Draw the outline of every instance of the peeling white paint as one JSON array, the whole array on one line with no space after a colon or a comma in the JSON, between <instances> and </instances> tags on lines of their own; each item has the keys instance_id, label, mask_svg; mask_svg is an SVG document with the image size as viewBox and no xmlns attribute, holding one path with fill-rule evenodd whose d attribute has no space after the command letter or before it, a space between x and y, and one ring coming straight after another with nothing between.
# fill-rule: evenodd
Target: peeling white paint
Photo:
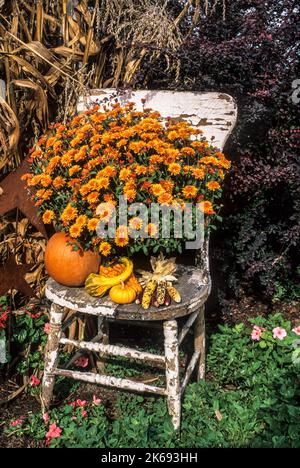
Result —
<instances>
[{"instance_id":1,"label":"peeling white paint","mask_svg":"<svg viewBox=\"0 0 300 468\"><path fill-rule=\"evenodd\" d=\"M90 351L99 352L105 355L110 355L124 357L157 363L165 364L165 357L160 355L156 355L151 353L143 352L137 350L132 348L128 348L123 346L110 345L101 343L95 343L83 341L78 341L65 338L61 338L60 343L63 344L67 344L75 346L81 349L85 349Z\"/></svg>"},{"instance_id":2,"label":"peeling white paint","mask_svg":"<svg viewBox=\"0 0 300 468\"><path fill-rule=\"evenodd\" d=\"M145 107L154 109L159 112L164 117L180 118L187 121L194 126L201 129L209 142L213 136L213 144L219 148L222 149L235 124L237 116L237 107L232 97L227 94L211 92L207 93L195 92L186 92L163 90L124 90L118 98L122 105L129 101L135 103L137 110L142 111L143 109L142 99L145 99ZM115 89L109 89L89 90L89 96L79 98L79 102L77 107L78 111L84 110L86 106L96 102L101 105L102 100L108 97L115 93Z\"/></svg>"},{"instance_id":3,"label":"peeling white paint","mask_svg":"<svg viewBox=\"0 0 300 468\"><path fill-rule=\"evenodd\" d=\"M177 324L177 320L169 320L164 322L164 340L166 363L166 384L168 408L172 419L175 430L179 429L180 425L181 409L181 397L179 375L179 353Z\"/></svg>"},{"instance_id":4,"label":"peeling white paint","mask_svg":"<svg viewBox=\"0 0 300 468\"><path fill-rule=\"evenodd\" d=\"M72 378L76 380L81 380L87 382L115 388L119 389L130 390L136 391L140 393L152 393L162 395L166 395L166 390L162 388L149 385L145 384L141 382L136 382L128 379L124 379L106 375L95 374L86 372L73 371L69 370L61 369L56 369L54 374Z\"/></svg>"}]
</instances>

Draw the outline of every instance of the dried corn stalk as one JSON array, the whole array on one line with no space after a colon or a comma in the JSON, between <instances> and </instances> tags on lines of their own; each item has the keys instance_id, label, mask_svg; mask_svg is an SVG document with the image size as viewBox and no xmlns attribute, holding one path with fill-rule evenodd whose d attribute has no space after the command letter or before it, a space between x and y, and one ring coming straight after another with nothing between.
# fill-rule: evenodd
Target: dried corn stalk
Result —
<instances>
[{"instance_id":1,"label":"dried corn stalk","mask_svg":"<svg viewBox=\"0 0 300 468\"><path fill-rule=\"evenodd\" d=\"M215 11L218 5L222 5L225 13L225 0L177 0L178 9L173 9L175 3L163 0L0 0L0 170L3 174L16 168L40 133L45 131L49 122L56 119L65 120L75 112L78 96L85 94L89 88L134 85L137 74L145 62L150 70L151 64L164 56L169 72L174 71L175 78L180 73L180 62L176 57L176 51L182 42L184 28L180 29L184 19L192 26L196 26L203 14ZM0 257L16 235L18 255L24 260L36 262L37 267L29 279L37 289L42 290L43 267L42 262L44 243L39 234L34 234L27 226L23 234L14 232L14 223L2 219L4 234L0 232ZM25 218L22 223L28 223Z\"/></svg>"}]
</instances>

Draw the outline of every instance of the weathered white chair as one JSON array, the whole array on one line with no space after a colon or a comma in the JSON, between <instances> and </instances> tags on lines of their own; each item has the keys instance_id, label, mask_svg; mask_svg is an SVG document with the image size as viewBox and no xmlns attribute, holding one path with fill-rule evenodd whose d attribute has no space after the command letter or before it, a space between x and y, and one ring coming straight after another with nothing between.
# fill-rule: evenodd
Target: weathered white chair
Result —
<instances>
[{"instance_id":1,"label":"weathered white chair","mask_svg":"<svg viewBox=\"0 0 300 468\"><path fill-rule=\"evenodd\" d=\"M211 284L209 269L208 246L208 238L204 243L196 258L195 267L180 266L178 272L179 280L177 286L182 296L182 303L159 308L152 307L146 311L136 304L124 305L120 306L113 303L106 297L99 299L90 297L83 288L67 288L49 278L46 288L46 296L52 303L50 316L50 331L46 350L42 397L45 407L49 406L52 396L55 376L62 376L115 388L145 393L161 394L167 397L168 407L175 429L180 427L181 398L192 372L197 368L197 379L205 378L205 329L204 306L210 292ZM208 140L213 139L213 144L222 149L235 124L238 111L232 97L226 94L214 93L159 91L129 91L118 97L122 104L129 101L135 102L138 110L142 110L142 98L147 106L159 111L163 117L177 117L188 120L191 124L201 129ZM131 358L155 365L165 365L166 388L146 384L127 379L123 379L105 375L58 368L59 345L72 345L80 349L107 355ZM108 321L137 321L141 322L159 321L163 326L165 355L157 355L128 348L109 344L107 329ZM98 317L102 330L91 342L66 338L62 332L62 323L64 308ZM194 327L194 352L181 383L179 372L179 347L193 325ZM93 90L88 98L79 100L78 110L83 110L87 104L96 101L100 103L106 97L111 95L115 90ZM188 317L182 328L178 331L178 317Z\"/></svg>"}]
</instances>

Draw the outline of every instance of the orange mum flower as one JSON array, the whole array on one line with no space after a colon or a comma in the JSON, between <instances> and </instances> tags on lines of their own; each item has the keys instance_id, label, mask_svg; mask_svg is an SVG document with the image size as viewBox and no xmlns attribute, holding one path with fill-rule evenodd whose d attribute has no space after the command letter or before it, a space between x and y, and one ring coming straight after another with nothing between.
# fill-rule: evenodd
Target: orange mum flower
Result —
<instances>
[{"instance_id":1,"label":"orange mum flower","mask_svg":"<svg viewBox=\"0 0 300 468\"><path fill-rule=\"evenodd\" d=\"M43 187L47 187L51 184L52 180L51 176L47 174L43 174L45 175L42 175L40 179L40 183Z\"/></svg>"},{"instance_id":2,"label":"orange mum flower","mask_svg":"<svg viewBox=\"0 0 300 468\"><path fill-rule=\"evenodd\" d=\"M205 175L205 172L203 168L194 168L192 171L192 172L194 176L197 180L201 180L204 179Z\"/></svg>"},{"instance_id":3,"label":"orange mum flower","mask_svg":"<svg viewBox=\"0 0 300 468\"><path fill-rule=\"evenodd\" d=\"M191 144L192 147L197 149L202 150L208 146L208 142L203 142L199 141L195 140L197 141L193 141Z\"/></svg>"},{"instance_id":4,"label":"orange mum flower","mask_svg":"<svg viewBox=\"0 0 300 468\"><path fill-rule=\"evenodd\" d=\"M126 146L126 145L128 141L127 139L123 138L119 140L116 145L118 149L119 148Z\"/></svg>"},{"instance_id":5,"label":"orange mum flower","mask_svg":"<svg viewBox=\"0 0 300 468\"><path fill-rule=\"evenodd\" d=\"M180 155L179 150L172 148L167 148L165 151L165 163L169 165L170 164L174 163L179 156Z\"/></svg>"},{"instance_id":6,"label":"orange mum flower","mask_svg":"<svg viewBox=\"0 0 300 468\"><path fill-rule=\"evenodd\" d=\"M55 213L51 210L46 210L43 215L42 217L44 224L50 224L55 217Z\"/></svg>"},{"instance_id":7,"label":"orange mum flower","mask_svg":"<svg viewBox=\"0 0 300 468\"><path fill-rule=\"evenodd\" d=\"M231 163L230 161L226 159L222 159L220 162L221 166L225 168L225 169L229 169L231 167Z\"/></svg>"},{"instance_id":8,"label":"orange mum flower","mask_svg":"<svg viewBox=\"0 0 300 468\"><path fill-rule=\"evenodd\" d=\"M87 216L85 215L81 215L76 219L76 223L79 227L83 228L87 223Z\"/></svg>"},{"instance_id":9,"label":"orange mum flower","mask_svg":"<svg viewBox=\"0 0 300 468\"><path fill-rule=\"evenodd\" d=\"M49 190L44 190L42 195L42 199L45 200L49 199L52 196L53 192L52 190L48 189Z\"/></svg>"},{"instance_id":10,"label":"orange mum flower","mask_svg":"<svg viewBox=\"0 0 300 468\"><path fill-rule=\"evenodd\" d=\"M187 185L187 186L183 188L182 192L185 198L195 198L197 195L198 191L196 187L192 185Z\"/></svg>"},{"instance_id":11,"label":"orange mum flower","mask_svg":"<svg viewBox=\"0 0 300 468\"><path fill-rule=\"evenodd\" d=\"M142 165L137 165L135 168L135 173L138 175L145 175L147 172L147 167Z\"/></svg>"},{"instance_id":12,"label":"orange mum flower","mask_svg":"<svg viewBox=\"0 0 300 468\"><path fill-rule=\"evenodd\" d=\"M73 148L79 145L85 137L86 136L82 133L78 133L76 137L72 140L71 140L70 144Z\"/></svg>"},{"instance_id":13,"label":"orange mum flower","mask_svg":"<svg viewBox=\"0 0 300 468\"><path fill-rule=\"evenodd\" d=\"M52 147L54 143L56 140L56 138L54 137L50 137L49 139L48 137L46 144L46 148L48 148Z\"/></svg>"},{"instance_id":14,"label":"orange mum flower","mask_svg":"<svg viewBox=\"0 0 300 468\"><path fill-rule=\"evenodd\" d=\"M171 203L173 199L172 195L169 193L163 193L163 194L159 196L157 201L158 201L159 204L171 204Z\"/></svg>"},{"instance_id":15,"label":"orange mum flower","mask_svg":"<svg viewBox=\"0 0 300 468\"><path fill-rule=\"evenodd\" d=\"M46 169L46 172L49 174L51 174L57 166L60 161L60 157L58 156L54 156L50 161Z\"/></svg>"},{"instance_id":16,"label":"orange mum flower","mask_svg":"<svg viewBox=\"0 0 300 468\"><path fill-rule=\"evenodd\" d=\"M107 189L109 186L109 178L105 177L99 177L99 179L97 179L99 184L99 188L101 189L102 188Z\"/></svg>"},{"instance_id":17,"label":"orange mum flower","mask_svg":"<svg viewBox=\"0 0 300 468\"><path fill-rule=\"evenodd\" d=\"M28 185L30 186L34 186L38 185L40 181L42 176L40 175L36 175L34 176L28 181Z\"/></svg>"},{"instance_id":18,"label":"orange mum flower","mask_svg":"<svg viewBox=\"0 0 300 468\"><path fill-rule=\"evenodd\" d=\"M70 204L68 204L66 208L64 210L61 216L62 221L65 223L67 223L73 220L77 215L77 209Z\"/></svg>"},{"instance_id":19,"label":"orange mum flower","mask_svg":"<svg viewBox=\"0 0 300 468\"><path fill-rule=\"evenodd\" d=\"M72 176L76 173L80 171L81 169L82 168L78 165L76 165L72 166L69 170L69 175Z\"/></svg>"},{"instance_id":20,"label":"orange mum flower","mask_svg":"<svg viewBox=\"0 0 300 468\"><path fill-rule=\"evenodd\" d=\"M141 152L145 149L145 143L142 141L132 141L134 142L130 142L129 147L130 150L137 154Z\"/></svg>"},{"instance_id":21,"label":"orange mum flower","mask_svg":"<svg viewBox=\"0 0 300 468\"><path fill-rule=\"evenodd\" d=\"M143 224L143 223L142 219L138 217L133 217L129 222L129 227L132 229L136 230L140 230L142 228Z\"/></svg>"},{"instance_id":22,"label":"orange mum flower","mask_svg":"<svg viewBox=\"0 0 300 468\"><path fill-rule=\"evenodd\" d=\"M103 198L105 202L110 202L115 203L114 195L109 193L107 193L103 195Z\"/></svg>"},{"instance_id":23,"label":"orange mum flower","mask_svg":"<svg viewBox=\"0 0 300 468\"><path fill-rule=\"evenodd\" d=\"M91 180L89 183L82 186L80 190L80 194L84 197L85 196L91 191L90 184Z\"/></svg>"},{"instance_id":24,"label":"orange mum flower","mask_svg":"<svg viewBox=\"0 0 300 468\"><path fill-rule=\"evenodd\" d=\"M102 176L109 177L113 177L115 176L117 171L115 167L113 166L106 166L103 170L99 171L98 175L99 174L101 173Z\"/></svg>"},{"instance_id":25,"label":"orange mum flower","mask_svg":"<svg viewBox=\"0 0 300 468\"><path fill-rule=\"evenodd\" d=\"M161 163L163 159L162 157L156 154L151 156L150 155L149 161L151 165L152 163L152 165Z\"/></svg>"},{"instance_id":26,"label":"orange mum flower","mask_svg":"<svg viewBox=\"0 0 300 468\"><path fill-rule=\"evenodd\" d=\"M92 205L93 204L97 203L99 199L99 193L94 191L95 192L91 192L87 197L87 199L88 203Z\"/></svg>"},{"instance_id":27,"label":"orange mum flower","mask_svg":"<svg viewBox=\"0 0 300 468\"><path fill-rule=\"evenodd\" d=\"M69 232L72 238L77 238L81 235L82 227L75 223L70 227Z\"/></svg>"},{"instance_id":28,"label":"orange mum flower","mask_svg":"<svg viewBox=\"0 0 300 468\"><path fill-rule=\"evenodd\" d=\"M158 197L164 193L165 191L161 184L153 184L151 187L151 192L154 196Z\"/></svg>"},{"instance_id":29,"label":"orange mum flower","mask_svg":"<svg viewBox=\"0 0 300 468\"><path fill-rule=\"evenodd\" d=\"M56 141L53 145L53 150L56 152L60 151L62 147L63 142L60 140Z\"/></svg>"},{"instance_id":30,"label":"orange mum flower","mask_svg":"<svg viewBox=\"0 0 300 468\"><path fill-rule=\"evenodd\" d=\"M191 171L192 171L193 167L194 166L185 165L183 168L184 173L187 174Z\"/></svg>"},{"instance_id":31,"label":"orange mum flower","mask_svg":"<svg viewBox=\"0 0 300 468\"><path fill-rule=\"evenodd\" d=\"M127 168L124 168L120 170L119 176L119 180L124 181L126 181L131 175L131 170Z\"/></svg>"},{"instance_id":32,"label":"orange mum flower","mask_svg":"<svg viewBox=\"0 0 300 468\"><path fill-rule=\"evenodd\" d=\"M124 192L123 192L125 197L129 202L133 202L135 200L136 196L136 190L134 189L126 189L128 190L124 190Z\"/></svg>"},{"instance_id":33,"label":"orange mum flower","mask_svg":"<svg viewBox=\"0 0 300 468\"><path fill-rule=\"evenodd\" d=\"M172 141L173 141L179 138L179 136L177 132L175 131L170 131L167 135L168 139Z\"/></svg>"},{"instance_id":34,"label":"orange mum flower","mask_svg":"<svg viewBox=\"0 0 300 468\"><path fill-rule=\"evenodd\" d=\"M99 252L104 256L108 256L111 252L111 245L107 242L101 242L100 246L99 247Z\"/></svg>"},{"instance_id":35,"label":"orange mum flower","mask_svg":"<svg viewBox=\"0 0 300 468\"><path fill-rule=\"evenodd\" d=\"M200 161L201 163L206 165L209 164L219 165L220 164L219 160L214 157L211 156L208 156L200 158Z\"/></svg>"},{"instance_id":36,"label":"orange mum flower","mask_svg":"<svg viewBox=\"0 0 300 468\"><path fill-rule=\"evenodd\" d=\"M34 151L30 154L31 159L35 159L42 155L42 151L39 149L38 149Z\"/></svg>"},{"instance_id":37,"label":"orange mum flower","mask_svg":"<svg viewBox=\"0 0 300 468\"><path fill-rule=\"evenodd\" d=\"M180 164L176 163L173 163L168 166L168 170L171 174L176 175L180 174L181 168Z\"/></svg>"},{"instance_id":38,"label":"orange mum flower","mask_svg":"<svg viewBox=\"0 0 300 468\"><path fill-rule=\"evenodd\" d=\"M160 183L166 192L171 193L173 190L174 186L174 182L170 180L161 180Z\"/></svg>"},{"instance_id":39,"label":"orange mum flower","mask_svg":"<svg viewBox=\"0 0 300 468\"><path fill-rule=\"evenodd\" d=\"M206 187L210 190L214 191L220 189L220 184L216 181L211 181L206 183Z\"/></svg>"},{"instance_id":40,"label":"orange mum flower","mask_svg":"<svg viewBox=\"0 0 300 468\"><path fill-rule=\"evenodd\" d=\"M200 204L200 209L206 214L210 215L215 214L212 203L209 201L205 201Z\"/></svg>"},{"instance_id":41,"label":"orange mum flower","mask_svg":"<svg viewBox=\"0 0 300 468\"><path fill-rule=\"evenodd\" d=\"M191 157L195 155L195 150L193 148L189 147L185 147L180 150L182 155L186 156Z\"/></svg>"},{"instance_id":42,"label":"orange mum flower","mask_svg":"<svg viewBox=\"0 0 300 468\"><path fill-rule=\"evenodd\" d=\"M113 213L115 206L113 202L112 201L108 201L105 203L101 203L97 206L96 211L96 213L101 221L109 221L110 218L112 213Z\"/></svg>"},{"instance_id":43,"label":"orange mum flower","mask_svg":"<svg viewBox=\"0 0 300 468\"><path fill-rule=\"evenodd\" d=\"M127 245L129 241L128 233L128 229L127 226L121 226L117 228L116 233L115 242L117 246L122 247Z\"/></svg>"},{"instance_id":44,"label":"orange mum flower","mask_svg":"<svg viewBox=\"0 0 300 468\"><path fill-rule=\"evenodd\" d=\"M25 173L27 174L23 174L21 177L21 180L24 181L30 181L28 180L32 179L32 175L29 173ZM29 183L28 184L29 186Z\"/></svg>"},{"instance_id":45,"label":"orange mum flower","mask_svg":"<svg viewBox=\"0 0 300 468\"><path fill-rule=\"evenodd\" d=\"M82 147L74 156L74 161L76 162L83 161L81 160L85 159L86 155L86 151L83 151Z\"/></svg>"},{"instance_id":46,"label":"orange mum flower","mask_svg":"<svg viewBox=\"0 0 300 468\"><path fill-rule=\"evenodd\" d=\"M67 153L61 157L61 165L65 167L67 167L71 165L72 161L72 156L69 154Z\"/></svg>"},{"instance_id":47,"label":"orange mum flower","mask_svg":"<svg viewBox=\"0 0 300 468\"><path fill-rule=\"evenodd\" d=\"M98 224L99 223L99 219L97 218L91 218L88 222L87 226L89 231L95 231Z\"/></svg>"}]
</instances>

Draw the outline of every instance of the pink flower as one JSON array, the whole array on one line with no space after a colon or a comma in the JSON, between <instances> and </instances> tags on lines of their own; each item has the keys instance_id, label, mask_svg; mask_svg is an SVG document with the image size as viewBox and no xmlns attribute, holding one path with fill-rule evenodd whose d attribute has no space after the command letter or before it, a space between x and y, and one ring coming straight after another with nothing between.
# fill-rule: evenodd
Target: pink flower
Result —
<instances>
[{"instance_id":1,"label":"pink flower","mask_svg":"<svg viewBox=\"0 0 300 468\"><path fill-rule=\"evenodd\" d=\"M47 412L43 414L42 417L42 418L46 425L49 421L50 419L50 418L48 413Z\"/></svg>"},{"instance_id":2,"label":"pink flower","mask_svg":"<svg viewBox=\"0 0 300 468\"><path fill-rule=\"evenodd\" d=\"M47 334L51 333L50 332L50 323L48 322L49 323L45 323L44 328L44 332Z\"/></svg>"},{"instance_id":3,"label":"pink flower","mask_svg":"<svg viewBox=\"0 0 300 468\"><path fill-rule=\"evenodd\" d=\"M261 327L255 325L253 328L251 335L252 340L257 341L259 341L262 333L265 329Z\"/></svg>"},{"instance_id":4,"label":"pink flower","mask_svg":"<svg viewBox=\"0 0 300 468\"><path fill-rule=\"evenodd\" d=\"M58 427L55 423L54 423L49 426L49 430L46 434L46 440L48 444L50 443L53 438L59 438L61 434L62 430L62 429Z\"/></svg>"},{"instance_id":5,"label":"pink flower","mask_svg":"<svg viewBox=\"0 0 300 468\"><path fill-rule=\"evenodd\" d=\"M87 367L89 363L89 359L86 357L80 357L75 360L74 364L78 367L86 368Z\"/></svg>"},{"instance_id":6,"label":"pink flower","mask_svg":"<svg viewBox=\"0 0 300 468\"><path fill-rule=\"evenodd\" d=\"M99 406L102 402L102 400L97 398L96 395L93 395L93 403L94 405Z\"/></svg>"},{"instance_id":7,"label":"pink flower","mask_svg":"<svg viewBox=\"0 0 300 468\"><path fill-rule=\"evenodd\" d=\"M77 399L76 402L77 406L80 407L85 407L87 405L87 401L85 400Z\"/></svg>"},{"instance_id":8,"label":"pink flower","mask_svg":"<svg viewBox=\"0 0 300 468\"><path fill-rule=\"evenodd\" d=\"M86 410L82 410L81 413L82 417L86 417L88 414Z\"/></svg>"},{"instance_id":9,"label":"pink flower","mask_svg":"<svg viewBox=\"0 0 300 468\"><path fill-rule=\"evenodd\" d=\"M31 387L35 387L39 385L40 385L41 382L39 378L38 378L34 375L32 375L30 379L30 383Z\"/></svg>"},{"instance_id":10,"label":"pink flower","mask_svg":"<svg viewBox=\"0 0 300 468\"><path fill-rule=\"evenodd\" d=\"M21 416L20 418L15 420L11 422L11 426L14 427L22 425L25 419L25 416Z\"/></svg>"},{"instance_id":11,"label":"pink flower","mask_svg":"<svg viewBox=\"0 0 300 468\"><path fill-rule=\"evenodd\" d=\"M273 335L274 339L278 338L279 340L283 340L287 335L287 333L285 329L280 327L277 327L273 329Z\"/></svg>"},{"instance_id":12,"label":"pink flower","mask_svg":"<svg viewBox=\"0 0 300 468\"><path fill-rule=\"evenodd\" d=\"M294 328L291 330L298 335L300 335L300 326L298 326Z\"/></svg>"},{"instance_id":13,"label":"pink flower","mask_svg":"<svg viewBox=\"0 0 300 468\"><path fill-rule=\"evenodd\" d=\"M70 403L69 402L70 406L72 406L74 409L76 406L76 401L74 401Z\"/></svg>"}]
</instances>

